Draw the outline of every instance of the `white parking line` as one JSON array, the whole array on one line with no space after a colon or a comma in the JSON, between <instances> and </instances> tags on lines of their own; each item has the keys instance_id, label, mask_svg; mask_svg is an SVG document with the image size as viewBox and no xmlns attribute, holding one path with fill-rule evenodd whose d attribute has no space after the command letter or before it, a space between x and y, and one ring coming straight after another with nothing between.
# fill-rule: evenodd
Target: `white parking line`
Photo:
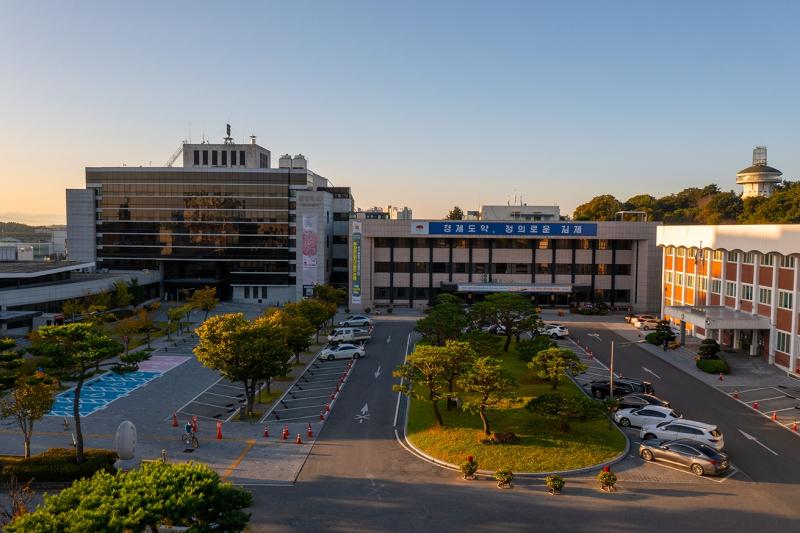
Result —
<instances>
[{"instance_id":1,"label":"white parking line","mask_svg":"<svg viewBox=\"0 0 800 533\"><path fill-rule=\"evenodd\" d=\"M773 387L760 387L762 388L758 388L746 390L741 391L740 394L744 394L749 392L753 392L755 391L771 389L775 390L775 388ZM733 393L729 393L729 395L733 396Z\"/></svg>"},{"instance_id":2,"label":"white parking line","mask_svg":"<svg viewBox=\"0 0 800 533\"><path fill-rule=\"evenodd\" d=\"M238 399L239 399L239 397L223 395L215 393L210 392L206 392L205 394L209 394L227 398Z\"/></svg>"},{"instance_id":3,"label":"white parking line","mask_svg":"<svg viewBox=\"0 0 800 533\"><path fill-rule=\"evenodd\" d=\"M783 399L786 397L784 396L780 396L778 397L777 397L761 399L746 401L742 402L747 404L767 401L779 399Z\"/></svg>"},{"instance_id":4,"label":"white parking line","mask_svg":"<svg viewBox=\"0 0 800 533\"><path fill-rule=\"evenodd\" d=\"M224 406L206 403L197 401L194 401L190 403L195 403L197 404L210 406L222 409L227 409L227 406Z\"/></svg>"}]
</instances>

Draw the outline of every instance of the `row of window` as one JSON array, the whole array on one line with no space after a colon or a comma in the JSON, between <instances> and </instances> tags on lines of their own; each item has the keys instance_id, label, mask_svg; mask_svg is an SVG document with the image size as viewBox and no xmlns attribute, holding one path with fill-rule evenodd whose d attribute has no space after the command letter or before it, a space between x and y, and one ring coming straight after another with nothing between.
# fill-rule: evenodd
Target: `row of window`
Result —
<instances>
[{"instance_id":1,"label":"row of window","mask_svg":"<svg viewBox=\"0 0 800 533\"><path fill-rule=\"evenodd\" d=\"M374 287L373 296L375 300L408 300L413 296L412 300L428 300L431 295L429 287L416 287L412 288L406 287ZM614 297L613 302L630 302L630 290L625 289L621 290L618 289L613 291L609 289L603 290L599 289L594 292L604 301L612 302L612 294ZM435 287L434 292L439 291Z\"/></svg>"},{"instance_id":2,"label":"row of window","mask_svg":"<svg viewBox=\"0 0 800 533\"><path fill-rule=\"evenodd\" d=\"M491 263L491 272L489 272L489 263L452 263L452 273L466 273L470 272L480 274L488 273L497 274L527 274L586 275L596 274L601 275L631 275L631 265L625 264L614 265L606 264L573 264L527 263ZM407 273L411 271L415 273L450 273L449 267L450 263L440 262L374 262L374 272L384 272Z\"/></svg>"},{"instance_id":3,"label":"row of window","mask_svg":"<svg viewBox=\"0 0 800 533\"><path fill-rule=\"evenodd\" d=\"M260 223L267 222L296 222L296 214L290 214L284 211L228 210L192 209L179 210L135 209L104 209L96 214L96 220L105 221L169 222L206 222L227 223L250 222Z\"/></svg>"},{"instance_id":4,"label":"row of window","mask_svg":"<svg viewBox=\"0 0 800 533\"><path fill-rule=\"evenodd\" d=\"M174 235L183 234L232 235L289 235L289 226L285 223L279 223L238 222L233 223L188 221L174 222L109 221L108 221L104 221L97 229L98 233L158 234L170 234Z\"/></svg>"},{"instance_id":5,"label":"row of window","mask_svg":"<svg viewBox=\"0 0 800 533\"><path fill-rule=\"evenodd\" d=\"M793 293L785 291L778 291L778 307L791 310L793 307ZM759 287L758 292L758 304L772 305L772 289L769 288ZM741 300L748 301L753 301L754 293L754 289L753 285L747 284L742 284L741 296ZM726 296L736 298L737 294L737 286L736 282L726 282ZM715 286L712 282L712 293Z\"/></svg>"},{"instance_id":6,"label":"row of window","mask_svg":"<svg viewBox=\"0 0 800 533\"><path fill-rule=\"evenodd\" d=\"M688 248L671 246L666 248L666 254L670 256L685 257L688 251L689 258L697 258L697 248ZM711 258L716 261L722 261L724 252L720 250L711 251L709 250L703 250L703 258L707 260ZM763 266L774 266L775 262L775 254L760 254L759 264ZM791 256L786 256L780 255L779 263L781 268L794 268L795 264L795 258ZM742 264L755 264L755 253L750 252L748 253L742 253ZM726 260L730 263L734 263L738 262L740 252L727 252Z\"/></svg>"},{"instance_id":7,"label":"row of window","mask_svg":"<svg viewBox=\"0 0 800 533\"><path fill-rule=\"evenodd\" d=\"M296 203L285 198L267 198L263 197L251 198L236 198L217 196L156 197L152 196L137 197L121 196L107 196L96 201L95 206L99 208L146 209L202 209L206 210L223 209L242 209L275 210L286 211L296 207Z\"/></svg>"},{"instance_id":8,"label":"row of window","mask_svg":"<svg viewBox=\"0 0 800 533\"><path fill-rule=\"evenodd\" d=\"M203 166L209 166L209 153L211 156L211 166L219 166L228 167L228 156L229 152L226 150L194 150L193 157L193 165L200 166L202 161ZM246 156L244 150L238 151L238 164L237 161L237 150L230 150L230 166L245 166ZM262 168L268 168L268 165L264 164L265 159L262 163Z\"/></svg>"},{"instance_id":9,"label":"row of window","mask_svg":"<svg viewBox=\"0 0 800 533\"><path fill-rule=\"evenodd\" d=\"M378 238L374 239L374 247L379 248L457 248L464 249L468 248L521 249L592 249L593 244L597 250L609 250L614 247L618 250L632 250L632 241L628 240L586 239L466 239L440 238Z\"/></svg>"},{"instance_id":10,"label":"row of window","mask_svg":"<svg viewBox=\"0 0 800 533\"><path fill-rule=\"evenodd\" d=\"M99 170L87 169L86 176L86 184L101 184L102 188L110 184L173 184L177 183L196 184L200 183L209 184L247 184L262 185L266 184L287 185L287 180L296 185L305 185L312 172L295 170L289 176L285 169L277 170L273 169L261 171L256 169L239 171L233 170L185 170L180 167L159 169L154 167L147 167L128 170L123 167L122 169L106 170Z\"/></svg>"},{"instance_id":11,"label":"row of window","mask_svg":"<svg viewBox=\"0 0 800 533\"><path fill-rule=\"evenodd\" d=\"M193 183L146 183L104 184L96 190L97 195L108 196L223 196L246 197L286 197L290 195L288 185L273 185L226 183L222 184ZM296 196L296 189L291 189L291 196Z\"/></svg>"}]
</instances>

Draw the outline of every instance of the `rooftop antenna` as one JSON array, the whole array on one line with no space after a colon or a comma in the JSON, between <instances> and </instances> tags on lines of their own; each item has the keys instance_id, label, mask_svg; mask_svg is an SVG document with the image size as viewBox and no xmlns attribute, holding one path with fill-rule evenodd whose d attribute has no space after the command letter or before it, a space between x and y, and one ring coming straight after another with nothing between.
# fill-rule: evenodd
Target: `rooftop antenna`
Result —
<instances>
[{"instance_id":1,"label":"rooftop antenna","mask_svg":"<svg viewBox=\"0 0 800 533\"><path fill-rule=\"evenodd\" d=\"M224 144L228 145L232 145L233 143L233 139L231 136L231 128L230 124L226 124L226 129L227 135L224 139Z\"/></svg>"}]
</instances>

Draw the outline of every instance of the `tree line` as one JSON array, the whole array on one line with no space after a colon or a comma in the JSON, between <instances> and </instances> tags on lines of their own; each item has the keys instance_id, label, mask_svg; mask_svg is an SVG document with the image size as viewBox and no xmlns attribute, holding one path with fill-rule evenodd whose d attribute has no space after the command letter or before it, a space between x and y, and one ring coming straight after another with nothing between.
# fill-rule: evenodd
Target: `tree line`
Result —
<instances>
[{"instance_id":1,"label":"tree line","mask_svg":"<svg viewBox=\"0 0 800 533\"><path fill-rule=\"evenodd\" d=\"M661 221L668 225L689 224L717 225L722 224L763 224L800 223L800 182L785 181L775 185L773 194L769 197L754 197L743 199L740 194L733 191L722 191L715 183L702 188L690 188L659 198L646 194L634 196L623 202L610 195L600 195L577 207L573 214L573 220L613 221L618 211L643 211L648 213L648 220Z\"/></svg>"}]
</instances>

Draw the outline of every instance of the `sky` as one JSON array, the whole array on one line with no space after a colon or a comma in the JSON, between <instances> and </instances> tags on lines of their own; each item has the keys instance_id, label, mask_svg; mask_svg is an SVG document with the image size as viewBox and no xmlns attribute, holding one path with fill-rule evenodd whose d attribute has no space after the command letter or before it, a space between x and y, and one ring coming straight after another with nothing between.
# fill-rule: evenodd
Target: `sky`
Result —
<instances>
[{"instance_id":1,"label":"sky","mask_svg":"<svg viewBox=\"0 0 800 533\"><path fill-rule=\"evenodd\" d=\"M285 153L307 155L310 169L339 186L350 186L358 207L409 206L417 218L442 218L456 204L466 211L516 198L530 205L559 205L563 215L597 195L611 194L622 200L644 193L660 196L711 183L740 193L734 174L751 164L753 147L766 144L770 163L789 180L799 180L800 68L800 2L626 2L622 1L432 2L49 2L0 0L0 220L65 221L65 188L84 188L86 167L164 165L183 140L221 142L226 122L231 124L237 142L248 142L251 134L276 157Z\"/></svg>"}]
</instances>

